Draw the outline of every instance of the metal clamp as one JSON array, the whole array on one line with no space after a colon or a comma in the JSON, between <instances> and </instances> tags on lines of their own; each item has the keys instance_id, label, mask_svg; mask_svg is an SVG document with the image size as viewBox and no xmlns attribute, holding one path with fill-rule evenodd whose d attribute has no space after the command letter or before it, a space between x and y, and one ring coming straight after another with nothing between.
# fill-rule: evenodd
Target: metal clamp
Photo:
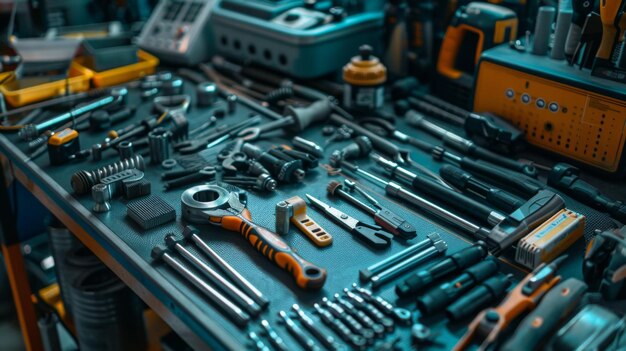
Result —
<instances>
[{"instance_id":1,"label":"metal clamp","mask_svg":"<svg viewBox=\"0 0 626 351\"><path fill-rule=\"evenodd\" d=\"M142 180L144 177L144 172L133 168L106 177L101 179L100 183L109 188L110 193L112 197L116 196L122 189L122 185Z\"/></svg>"},{"instance_id":2,"label":"metal clamp","mask_svg":"<svg viewBox=\"0 0 626 351\"><path fill-rule=\"evenodd\" d=\"M284 235L288 233L290 226L290 221L298 228L312 241L319 247L324 247L330 245L333 240L332 236L314 221L306 214L306 203L301 197L296 196L286 200L278 202L276 205L276 232L281 235Z\"/></svg>"}]
</instances>

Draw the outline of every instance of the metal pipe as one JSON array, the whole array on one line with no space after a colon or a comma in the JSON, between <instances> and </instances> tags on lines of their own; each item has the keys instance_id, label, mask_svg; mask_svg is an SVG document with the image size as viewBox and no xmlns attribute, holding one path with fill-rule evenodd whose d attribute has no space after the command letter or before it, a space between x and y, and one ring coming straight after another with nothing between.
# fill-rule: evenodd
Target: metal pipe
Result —
<instances>
[{"instance_id":1,"label":"metal pipe","mask_svg":"<svg viewBox=\"0 0 626 351\"><path fill-rule=\"evenodd\" d=\"M238 288L231 283L193 254L178 242L177 243L173 235L167 235L165 238L166 245L171 248L173 247L178 253L190 262L211 280L212 283L221 287L224 292L228 294L231 299L243 306L250 314L255 315L260 314L261 310L260 306L253 300Z\"/></svg>"},{"instance_id":2,"label":"metal pipe","mask_svg":"<svg viewBox=\"0 0 626 351\"><path fill-rule=\"evenodd\" d=\"M270 303L257 288L256 288L237 271L231 266L213 250L201 239L196 230L188 226L184 230L185 237L192 240L200 250L204 252L211 261L216 265L248 295L254 300L264 309Z\"/></svg>"},{"instance_id":3,"label":"metal pipe","mask_svg":"<svg viewBox=\"0 0 626 351\"><path fill-rule=\"evenodd\" d=\"M422 263L433 257L446 251L447 249L447 243L441 239L432 246L421 252L398 264L387 269L371 278L372 286L373 288L377 288L392 279Z\"/></svg>"}]
</instances>

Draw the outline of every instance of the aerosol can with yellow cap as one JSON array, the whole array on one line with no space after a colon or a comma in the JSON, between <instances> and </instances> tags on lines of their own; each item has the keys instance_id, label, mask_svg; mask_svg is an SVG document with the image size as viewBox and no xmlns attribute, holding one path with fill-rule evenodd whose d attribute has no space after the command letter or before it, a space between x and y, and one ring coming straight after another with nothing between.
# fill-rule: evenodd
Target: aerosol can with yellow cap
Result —
<instances>
[{"instance_id":1,"label":"aerosol can with yellow cap","mask_svg":"<svg viewBox=\"0 0 626 351\"><path fill-rule=\"evenodd\" d=\"M350 62L343 67L344 91L344 104L346 108L357 110L374 110L382 107L384 102L384 85L387 79L387 70L377 57L373 56L372 47L368 45L364 45L359 48L359 55L352 58Z\"/></svg>"}]
</instances>

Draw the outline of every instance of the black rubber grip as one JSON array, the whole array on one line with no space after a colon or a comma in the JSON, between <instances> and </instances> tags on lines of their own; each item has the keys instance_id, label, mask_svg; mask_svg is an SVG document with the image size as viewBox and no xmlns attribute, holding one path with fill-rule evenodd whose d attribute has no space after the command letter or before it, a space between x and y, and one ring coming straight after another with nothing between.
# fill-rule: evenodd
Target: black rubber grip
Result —
<instances>
[{"instance_id":1,"label":"black rubber grip","mask_svg":"<svg viewBox=\"0 0 626 351\"><path fill-rule=\"evenodd\" d=\"M425 293L416 300L419 310L424 314L431 314L442 310L457 298L474 287L479 283L496 274L498 270L498 262L494 259L487 259L472 266L464 271L461 275L430 290Z\"/></svg>"},{"instance_id":2,"label":"black rubber grip","mask_svg":"<svg viewBox=\"0 0 626 351\"><path fill-rule=\"evenodd\" d=\"M485 178L498 182L502 186L518 193L529 199L545 187L537 183L535 179L516 173L504 169L491 163L483 161L476 161L466 157L461 160L461 168L473 173L480 175Z\"/></svg>"},{"instance_id":3,"label":"black rubber grip","mask_svg":"<svg viewBox=\"0 0 626 351\"><path fill-rule=\"evenodd\" d=\"M446 314L448 318L454 321L458 321L474 315L481 310L488 306L493 304L501 299L506 293L508 288L511 284L510 280L507 276L498 275L488 279L465 294L446 308Z\"/></svg>"},{"instance_id":4,"label":"black rubber grip","mask_svg":"<svg viewBox=\"0 0 626 351\"><path fill-rule=\"evenodd\" d=\"M489 218L492 213L496 211L481 203L453 190L446 187L432 180L418 175L412 182L412 187L421 192L473 217L489 224Z\"/></svg>"},{"instance_id":5,"label":"black rubber grip","mask_svg":"<svg viewBox=\"0 0 626 351\"><path fill-rule=\"evenodd\" d=\"M525 202L518 197L475 178L469 173L461 169L451 165L445 165L440 168L440 176L453 186L466 192L470 192L478 195L497 208L508 213L512 212L523 205Z\"/></svg>"},{"instance_id":6,"label":"black rubber grip","mask_svg":"<svg viewBox=\"0 0 626 351\"><path fill-rule=\"evenodd\" d=\"M456 252L446 257L446 258L430 267L413 274L407 278L401 283L397 285L395 290L397 295L401 297L405 297L420 292L436 280L444 277L464 269L479 262L486 257L488 250L484 242L480 241L479 242Z\"/></svg>"},{"instance_id":7,"label":"black rubber grip","mask_svg":"<svg viewBox=\"0 0 626 351\"><path fill-rule=\"evenodd\" d=\"M518 161L495 153L477 145L475 145L468 150L468 155L472 156L479 159L485 160L509 169L514 170L518 172L534 178L538 177L538 172L536 167Z\"/></svg>"}]
</instances>

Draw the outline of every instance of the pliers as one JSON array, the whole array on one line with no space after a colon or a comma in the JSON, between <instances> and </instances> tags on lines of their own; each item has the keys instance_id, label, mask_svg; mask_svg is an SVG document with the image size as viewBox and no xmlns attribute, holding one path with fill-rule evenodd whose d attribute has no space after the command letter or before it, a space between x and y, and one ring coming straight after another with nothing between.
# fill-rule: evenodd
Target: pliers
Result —
<instances>
[{"instance_id":1,"label":"pliers","mask_svg":"<svg viewBox=\"0 0 626 351\"><path fill-rule=\"evenodd\" d=\"M375 222L387 231L393 234L401 237L405 239L411 239L417 236L415 227L401 217L390 210L384 207L374 198L347 178L345 182L346 189L353 189L361 194L371 203L373 207L369 206L352 195L345 190L343 185L339 182L334 180L329 183L327 187L327 192L331 195L340 197L373 217Z\"/></svg>"},{"instance_id":2,"label":"pliers","mask_svg":"<svg viewBox=\"0 0 626 351\"><path fill-rule=\"evenodd\" d=\"M380 226L371 225L361 222L354 218L310 195L306 193L306 196L313 206L324 212L327 215L332 218L339 224L349 231L355 237L376 249L382 249L390 246L393 235L385 231Z\"/></svg>"}]
</instances>

